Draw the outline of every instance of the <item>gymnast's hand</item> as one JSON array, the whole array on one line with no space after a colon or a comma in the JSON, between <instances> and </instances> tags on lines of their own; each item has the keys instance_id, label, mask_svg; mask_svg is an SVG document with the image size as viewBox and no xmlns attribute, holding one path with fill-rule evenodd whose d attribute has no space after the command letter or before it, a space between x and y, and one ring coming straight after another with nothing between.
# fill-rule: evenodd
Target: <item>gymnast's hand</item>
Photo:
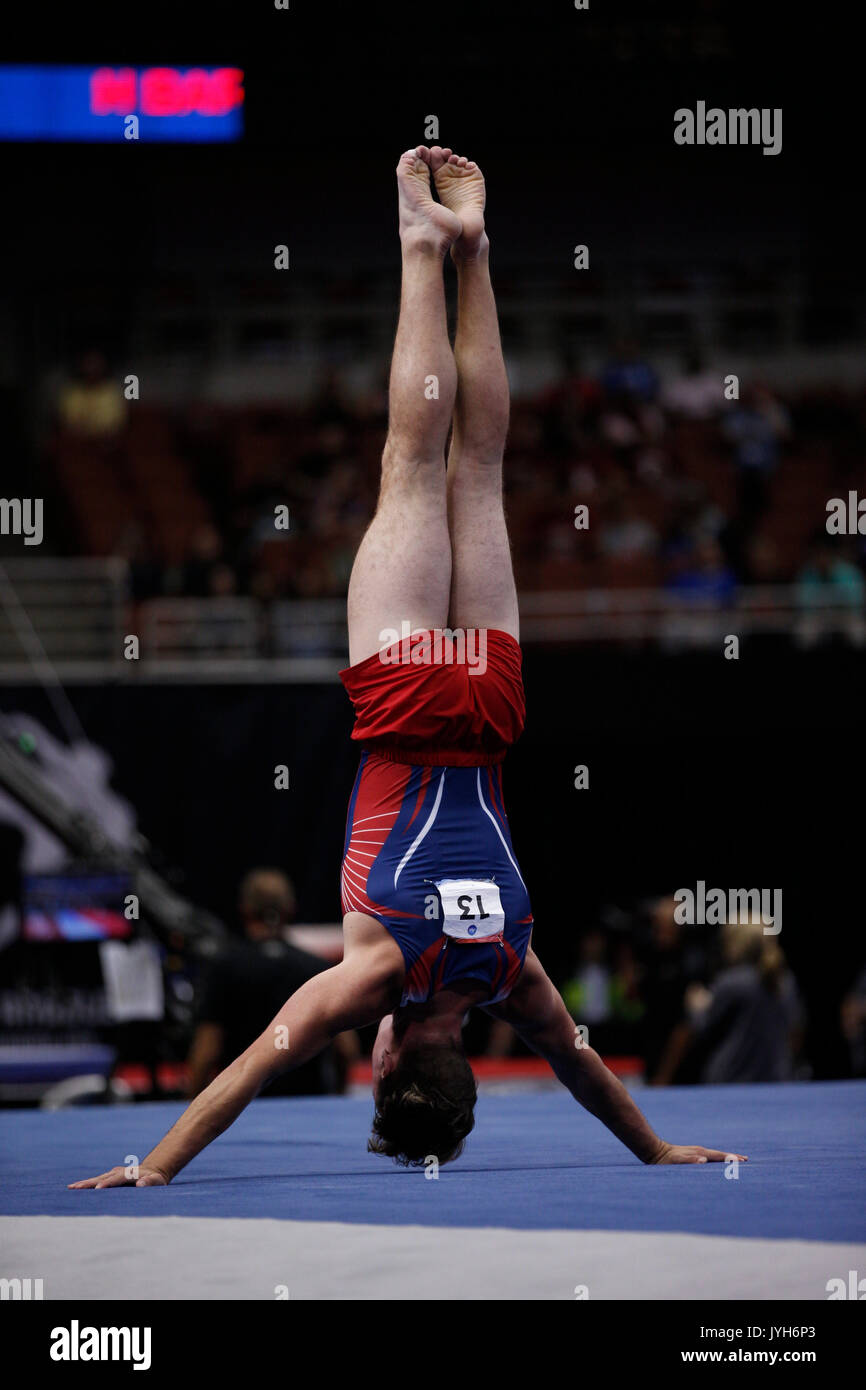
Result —
<instances>
[{"instance_id":1,"label":"gymnast's hand","mask_svg":"<svg viewBox=\"0 0 866 1390\"><path fill-rule=\"evenodd\" d=\"M123 1186L131 1186L142 1187L168 1184L168 1178L156 1169L134 1165L126 1166L118 1166L107 1172L95 1177L73 1183L67 1185L69 1189L104 1188Z\"/></svg>"},{"instance_id":2,"label":"gymnast's hand","mask_svg":"<svg viewBox=\"0 0 866 1390\"><path fill-rule=\"evenodd\" d=\"M648 1161L652 1164L696 1164L710 1162L723 1162L735 1159L744 1162L748 1161L747 1156L727 1151L714 1150L699 1146L684 1146L672 1145L662 1141L657 1154Z\"/></svg>"}]
</instances>

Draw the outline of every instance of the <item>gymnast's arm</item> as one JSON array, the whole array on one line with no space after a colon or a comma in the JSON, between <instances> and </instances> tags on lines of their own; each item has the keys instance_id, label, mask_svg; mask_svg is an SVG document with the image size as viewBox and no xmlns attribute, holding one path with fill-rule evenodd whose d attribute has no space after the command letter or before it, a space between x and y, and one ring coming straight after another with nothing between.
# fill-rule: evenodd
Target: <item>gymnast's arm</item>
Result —
<instances>
[{"instance_id":1,"label":"gymnast's arm","mask_svg":"<svg viewBox=\"0 0 866 1390\"><path fill-rule=\"evenodd\" d=\"M69 1184L71 1188L165 1185L204 1148L224 1131L273 1076L298 1066L316 1056L338 1033L378 1021L393 1008L395 984L393 952L373 947L352 950L340 964L311 978L290 998L261 1036L224 1070L190 1104L172 1128L138 1166L118 1167L93 1178Z\"/></svg>"},{"instance_id":2,"label":"gymnast's arm","mask_svg":"<svg viewBox=\"0 0 866 1390\"><path fill-rule=\"evenodd\" d=\"M527 1045L547 1061L556 1075L580 1104L600 1120L645 1164L721 1162L735 1155L696 1146L677 1146L667 1143L657 1136L625 1088L591 1047L585 1046L560 995L548 977L535 953L530 948L518 982L511 994L502 1004L491 1006L486 1011L508 1022Z\"/></svg>"}]
</instances>

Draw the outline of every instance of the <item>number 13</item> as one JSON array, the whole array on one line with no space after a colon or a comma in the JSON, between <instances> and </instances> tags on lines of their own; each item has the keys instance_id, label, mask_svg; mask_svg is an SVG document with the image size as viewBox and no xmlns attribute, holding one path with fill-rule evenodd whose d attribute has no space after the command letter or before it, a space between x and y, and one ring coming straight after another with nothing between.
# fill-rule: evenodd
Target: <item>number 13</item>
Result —
<instances>
[{"instance_id":1,"label":"number 13","mask_svg":"<svg viewBox=\"0 0 866 1390\"><path fill-rule=\"evenodd\" d=\"M472 920L476 914L469 910L472 899L471 895L462 895L457 900L457 906L461 909L460 916L460 920ZM478 916L481 921L487 918L491 915L484 911L481 895L479 894L475 897L478 907Z\"/></svg>"}]
</instances>

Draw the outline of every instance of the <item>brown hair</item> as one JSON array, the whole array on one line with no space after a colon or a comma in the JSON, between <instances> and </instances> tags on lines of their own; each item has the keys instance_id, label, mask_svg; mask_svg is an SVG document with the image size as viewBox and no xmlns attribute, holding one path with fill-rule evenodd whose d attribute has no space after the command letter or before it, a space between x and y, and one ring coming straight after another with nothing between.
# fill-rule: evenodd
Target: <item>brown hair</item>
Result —
<instances>
[{"instance_id":1,"label":"brown hair","mask_svg":"<svg viewBox=\"0 0 866 1390\"><path fill-rule=\"evenodd\" d=\"M761 922L729 922L723 928L723 938L726 957L731 964L749 963L756 968L762 983L772 994L779 989L786 968L785 957L774 936L765 936Z\"/></svg>"},{"instance_id":2,"label":"brown hair","mask_svg":"<svg viewBox=\"0 0 866 1390\"><path fill-rule=\"evenodd\" d=\"M242 880L239 890L239 911L244 918L255 921L261 921L275 929L289 921L295 912L295 896L293 887L287 876L279 869L264 867L250 870Z\"/></svg>"},{"instance_id":3,"label":"brown hair","mask_svg":"<svg viewBox=\"0 0 866 1390\"><path fill-rule=\"evenodd\" d=\"M371 1136L367 1146L369 1151L391 1157L405 1166L420 1166L433 1157L441 1165L458 1157L474 1124L474 1108L477 1097L475 1078L462 1049L455 1045L415 1047L380 1084Z\"/></svg>"}]
</instances>

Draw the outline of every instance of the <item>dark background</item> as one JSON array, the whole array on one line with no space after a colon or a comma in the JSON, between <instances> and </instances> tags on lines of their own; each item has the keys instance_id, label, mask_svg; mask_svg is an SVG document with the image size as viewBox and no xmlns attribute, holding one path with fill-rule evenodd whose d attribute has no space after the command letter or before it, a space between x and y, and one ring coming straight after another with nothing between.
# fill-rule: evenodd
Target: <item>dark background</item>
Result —
<instances>
[{"instance_id":1,"label":"dark background","mask_svg":"<svg viewBox=\"0 0 866 1390\"><path fill-rule=\"evenodd\" d=\"M403 148L423 141L425 115L439 115L441 142L478 158L487 176L495 264L567 268L575 242L591 244L593 275L615 277L647 253L676 253L684 265L786 256L805 274L807 345L819 356L823 343L856 333L866 283L855 192L861 180L859 49L845 29L843 7L742 3L623 5L594 0L586 13L568 4L333 5L295 0L287 13L259 4L44 7L4 42L4 61L231 63L245 68L247 136L241 145L217 148L1 146L5 211L0 222L6 301L15 338L14 391L6 402L6 480L34 465L25 416L41 371L94 338L121 354L133 305L166 275L203 271L215 279L272 262L274 242L287 241L297 274L324 268L333 279L385 267L397 279L393 167ZM555 970L570 964L570 936L613 900L624 906L688 883L773 885L784 889L786 949L810 1009L809 1051L818 1076L844 1072L836 1012L862 956L863 661L856 652L824 650L806 655L757 639L733 663L716 656L528 648L525 669L530 723L505 772L514 840L533 891L539 951ZM137 806L140 826L195 900L228 918L238 877L252 862L284 863L298 885L301 920L335 920L345 806L355 769L349 706L340 687L106 686L69 692L86 730L116 761L115 786ZM703 98L710 104L784 108L783 151L681 149L672 142L673 111ZM20 688L5 697L6 706L49 716L40 693ZM272 791L276 762L291 767L291 793ZM580 762L590 767L590 791L574 791L571 769ZM65 337L70 307L80 341Z\"/></svg>"},{"instance_id":2,"label":"dark background","mask_svg":"<svg viewBox=\"0 0 866 1390\"><path fill-rule=\"evenodd\" d=\"M844 315L852 278L863 287L860 235L852 207L857 163L856 57L830 7L727 3L641 5L596 3L581 13L564 0L514 9L496 4L438 5L428 17L401 5L294 4L284 13L262 1L254 5L208 5L184 14L151 2L129 16L115 6L49 7L38 33L6 35L5 61L233 63L245 68L247 139L230 147L7 146L3 151L7 204L2 233L20 292L52 285L74 294L79 275L115 276L130 297L156 267L194 261L227 269L273 247L275 228L284 227L296 267L325 263L334 273L361 264L394 262L393 166L403 147L422 140L425 115L438 114L441 142L475 152L488 174L490 230L501 255L559 263L578 238L590 242L597 271L648 251L673 248L694 262L718 253L735 258L783 249L797 257L838 314ZM782 153L772 158L755 149L677 147L672 138L674 109L702 98L711 104L784 108ZM124 319L123 299L114 305L118 334Z\"/></svg>"},{"instance_id":3,"label":"dark background","mask_svg":"<svg viewBox=\"0 0 866 1390\"><path fill-rule=\"evenodd\" d=\"M530 718L504 772L514 844L531 890L536 923L534 946L555 978L572 967L577 936L613 905L632 915L646 899L697 883L782 888L784 948L804 995L810 1020L806 1048L818 1076L845 1074L846 1060L838 1025L838 1003L862 960L864 710L866 689L862 655L843 650L804 655L768 641L742 645L739 662L718 656L526 650L524 673ZM238 879L252 863L286 865L298 889L300 921L339 921L338 887L347 802L358 760L349 739L352 718L342 687L118 687L70 690L86 731L116 760L114 786L136 804L140 828L169 865L183 865L182 887L197 901L230 920ZM21 689L13 704L53 723L42 695ZM278 761L290 767L290 791L273 790L273 768ZM589 767L589 790L574 790L573 768L580 763Z\"/></svg>"},{"instance_id":4,"label":"dark background","mask_svg":"<svg viewBox=\"0 0 866 1390\"><path fill-rule=\"evenodd\" d=\"M279 283L286 296L318 269L337 281L384 268L397 284L393 167L402 149L424 139L424 116L439 116L441 142L473 152L486 171L495 266L502 282L510 262L569 275L574 244L589 243L593 259L581 285L619 278L646 256L675 254L683 270L726 261L757 269L768 257L795 265L804 276L806 343L814 349L864 331L866 283L857 202L860 127L858 58L844 7L713 0L655 5L596 2L583 13L564 0L523 7L481 3L439 5L428 15L398 4L295 3L279 12L266 0L185 8L150 1L131 12L114 5L47 5L3 36L5 62L228 63L245 68L247 137L230 146L5 145L2 149L5 214L0 221L0 253L8 272L2 293L14 339L14 389L4 389L8 478L36 464L24 415L33 405L42 373L95 342L122 359L136 306L175 275L218 283L257 269L272 275L274 243L290 244L293 272ZM722 106L783 107L783 149L777 157L758 149L677 147L673 140L673 112L700 99Z\"/></svg>"}]
</instances>

